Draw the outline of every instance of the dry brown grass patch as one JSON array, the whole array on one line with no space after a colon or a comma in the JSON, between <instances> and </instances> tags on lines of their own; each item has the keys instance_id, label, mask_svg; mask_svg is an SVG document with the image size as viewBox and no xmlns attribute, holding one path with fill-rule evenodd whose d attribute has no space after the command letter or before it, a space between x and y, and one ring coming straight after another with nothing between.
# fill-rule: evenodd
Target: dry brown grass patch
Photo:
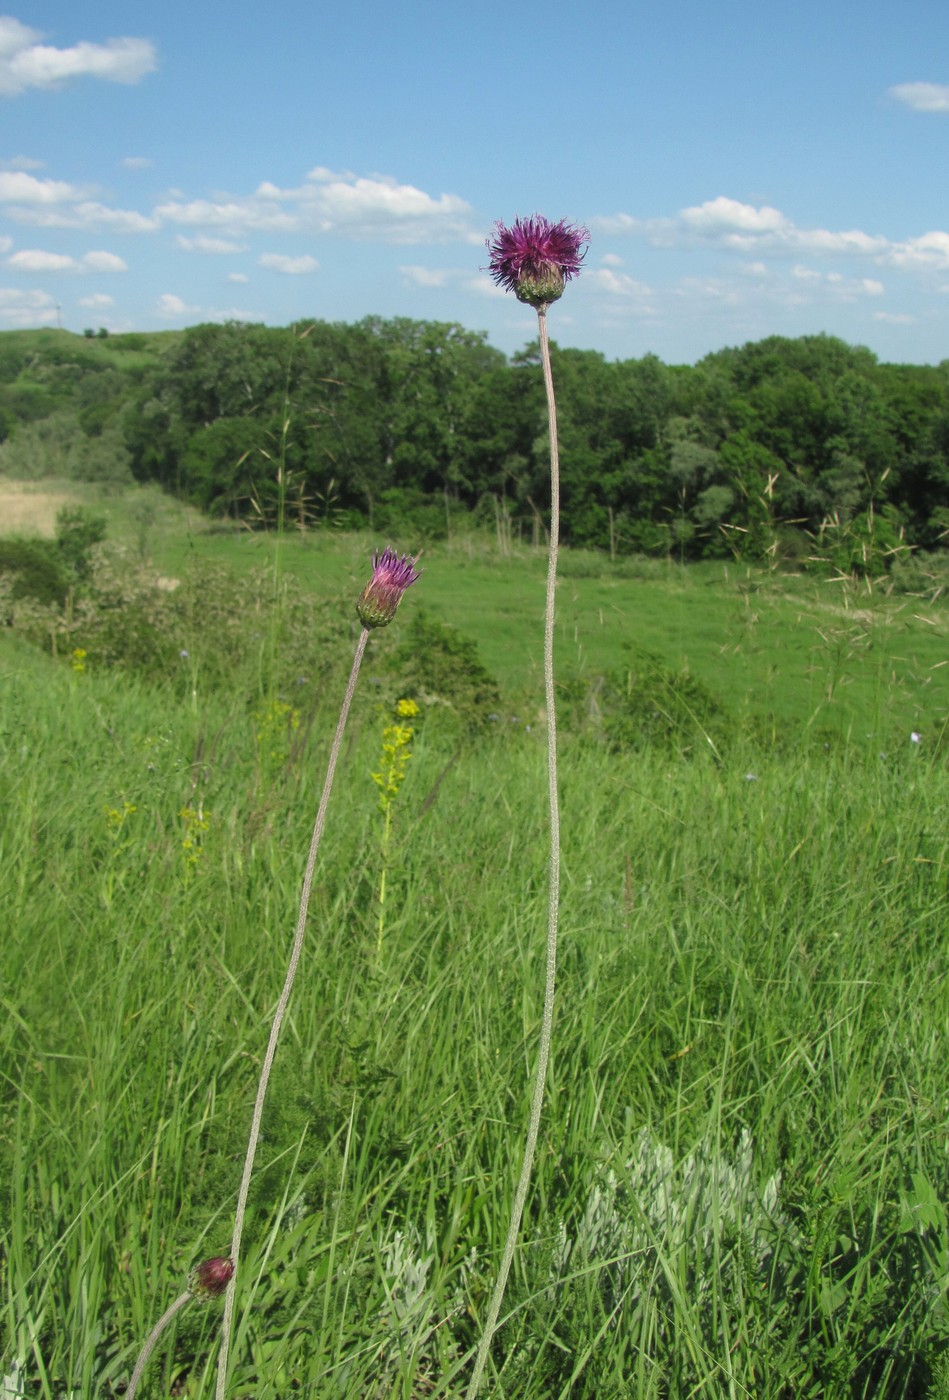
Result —
<instances>
[{"instance_id":1,"label":"dry brown grass patch","mask_svg":"<svg viewBox=\"0 0 949 1400\"><path fill-rule=\"evenodd\" d=\"M54 537L57 513L65 506L81 504L79 496L65 489L53 490L38 483L0 479L0 532L4 535Z\"/></svg>"}]
</instances>

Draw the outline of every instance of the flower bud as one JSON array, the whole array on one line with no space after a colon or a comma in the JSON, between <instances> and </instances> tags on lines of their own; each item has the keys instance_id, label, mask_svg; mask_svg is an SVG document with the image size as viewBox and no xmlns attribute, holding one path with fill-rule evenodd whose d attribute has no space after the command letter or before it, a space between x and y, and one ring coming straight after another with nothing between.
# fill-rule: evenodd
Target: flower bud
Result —
<instances>
[{"instance_id":1,"label":"flower bud","mask_svg":"<svg viewBox=\"0 0 949 1400\"><path fill-rule=\"evenodd\" d=\"M589 238L587 230L562 221L553 225L543 216L535 215L526 220L516 219L510 230L500 221L496 224L494 240L487 243L490 255L489 272L498 286L514 292L518 299L537 308L543 307L560 298L567 281L579 274Z\"/></svg>"},{"instance_id":2,"label":"flower bud","mask_svg":"<svg viewBox=\"0 0 949 1400\"><path fill-rule=\"evenodd\" d=\"M188 1280L188 1290L192 1297L199 1301L208 1301L223 1294L235 1272L235 1267L230 1258L212 1257L195 1266L190 1272Z\"/></svg>"},{"instance_id":3,"label":"flower bud","mask_svg":"<svg viewBox=\"0 0 949 1400\"><path fill-rule=\"evenodd\" d=\"M414 570L415 559L405 555L400 558L391 549L387 548L381 553L373 554L373 575L356 604L356 611L364 627L371 629L388 625L394 617L403 594L409 586L417 580L420 574Z\"/></svg>"}]
</instances>

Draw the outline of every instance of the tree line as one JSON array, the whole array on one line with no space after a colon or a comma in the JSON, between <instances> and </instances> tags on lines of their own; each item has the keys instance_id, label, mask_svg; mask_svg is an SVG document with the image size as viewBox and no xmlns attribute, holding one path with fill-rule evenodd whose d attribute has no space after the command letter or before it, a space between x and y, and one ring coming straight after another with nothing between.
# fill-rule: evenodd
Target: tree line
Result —
<instances>
[{"instance_id":1,"label":"tree line","mask_svg":"<svg viewBox=\"0 0 949 1400\"><path fill-rule=\"evenodd\" d=\"M548 505L546 411L536 343L509 358L458 324L372 317L351 325L311 320L281 329L246 323L208 324L163 336L111 336L102 342L55 332L0 335L0 470L36 475L43 452L76 475L122 475L156 482L207 511L246 519L407 529L428 538L447 534L465 512L532 539L542 538ZM945 545L949 528L949 359L938 366L885 365L869 350L822 334L793 339L776 337L710 354L693 366L668 366L654 356L611 362L598 352L553 347L561 445L564 527L567 543L620 553L672 553L679 557L802 557L829 531L853 556L883 560L904 547L934 549Z\"/></svg>"}]
</instances>

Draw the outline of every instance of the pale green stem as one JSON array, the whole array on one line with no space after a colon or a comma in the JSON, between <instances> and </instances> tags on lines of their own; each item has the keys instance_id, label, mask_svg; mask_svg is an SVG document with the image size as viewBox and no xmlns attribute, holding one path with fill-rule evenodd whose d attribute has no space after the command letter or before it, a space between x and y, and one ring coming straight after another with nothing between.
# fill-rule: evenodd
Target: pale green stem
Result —
<instances>
[{"instance_id":1,"label":"pale green stem","mask_svg":"<svg viewBox=\"0 0 949 1400\"><path fill-rule=\"evenodd\" d=\"M230 1255L235 1271L226 1291L217 1376L216 1400L225 1400L228 1375L228 1360L243 1227L250 1184L259 1135L265 1097L282 1024L289 1001L304 942L310 893L329 800L346 723L370 630L362 627L329 758L323 790L314 826L304 877L295 935L284 984L274 1014L267 1048L261 1070L235 1215Z\"/></svg>"},{"instance_id":2,"label":"pale green stem","mask_svg":"<svg viewBox=\"0 0 949 1400\"><path fill-rule=\"evenodd\" d=\"M466 1400L473 1400L477 1395L495 1331L520 1230L537 1144L552 1035L555 997L560 868L559 809L557 786L557 750L553 650L560 505L558 445L555 402L546 319L546 305L537 308L542 366L547 397L550 447L551 505L544 638L544 662L550 843L545 988L540 1042L525 1150L501 1263L478 1348Z\"/></svg>"},{"instance_id":3,"label":"pale green stem","mask_svg":"<svg viewBox=\"0 0 949 1400\"><path fill-rule=\"evenodd\" d=\"M174 1317L192 1297L191 1291L185 1291L171 1305L156 1323L143 1346L135 1367L128 1387L125 1393L125 1400L133 1400L140 1380L152 1353L162 1333Z\"/></svg>"}]
</instances>

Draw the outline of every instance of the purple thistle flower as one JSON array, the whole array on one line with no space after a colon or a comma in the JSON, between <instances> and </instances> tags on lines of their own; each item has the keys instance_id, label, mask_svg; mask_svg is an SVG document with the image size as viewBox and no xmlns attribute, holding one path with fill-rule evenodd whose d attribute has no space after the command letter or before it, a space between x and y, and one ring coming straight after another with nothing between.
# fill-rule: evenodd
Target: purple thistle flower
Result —
<instances>
[{"instance_id":1,"label":"purple thistle flower","mask_svg":"<svg viewBox=\"0 0 949 1400\"><path fill-rule=\"evenodd\" d=\"M536 214L526 219L516 218L511 229L498 220L493 240L486 242L490 256L489 272L498 286L511 291L523 302L539 307L559 299L567 281L579 274L590 236L585 228L563 221L553 224L542 216Z\"/></svg>"},{"instance_id":2,"label":"purple thistle flower","mask_svg":"<svg viewBox=\"0 0 949 1400\"><path fill-rule=\"evenodd\" d=\"M356 604L356 611L364 627L371 628L386 626L393 618L405 590L421 576L414 568L416 559L406 555L400 557L388 547L381 554L375 552L372 559L373 575Z\"/></svg>"},{"instance_id":3,"label":"purple thistle flower","mask_svg":"<svg viewBox=\"0 0 949 1400\"><path fill-rule=\"evenodd\" d=\"M200 1301L207 1301L224 1293L236 1269L230 1258L213 1257L197 1265L191 1270L188 1280L188 1291L193 1298Z\"/></svg>"}]
</instances>

